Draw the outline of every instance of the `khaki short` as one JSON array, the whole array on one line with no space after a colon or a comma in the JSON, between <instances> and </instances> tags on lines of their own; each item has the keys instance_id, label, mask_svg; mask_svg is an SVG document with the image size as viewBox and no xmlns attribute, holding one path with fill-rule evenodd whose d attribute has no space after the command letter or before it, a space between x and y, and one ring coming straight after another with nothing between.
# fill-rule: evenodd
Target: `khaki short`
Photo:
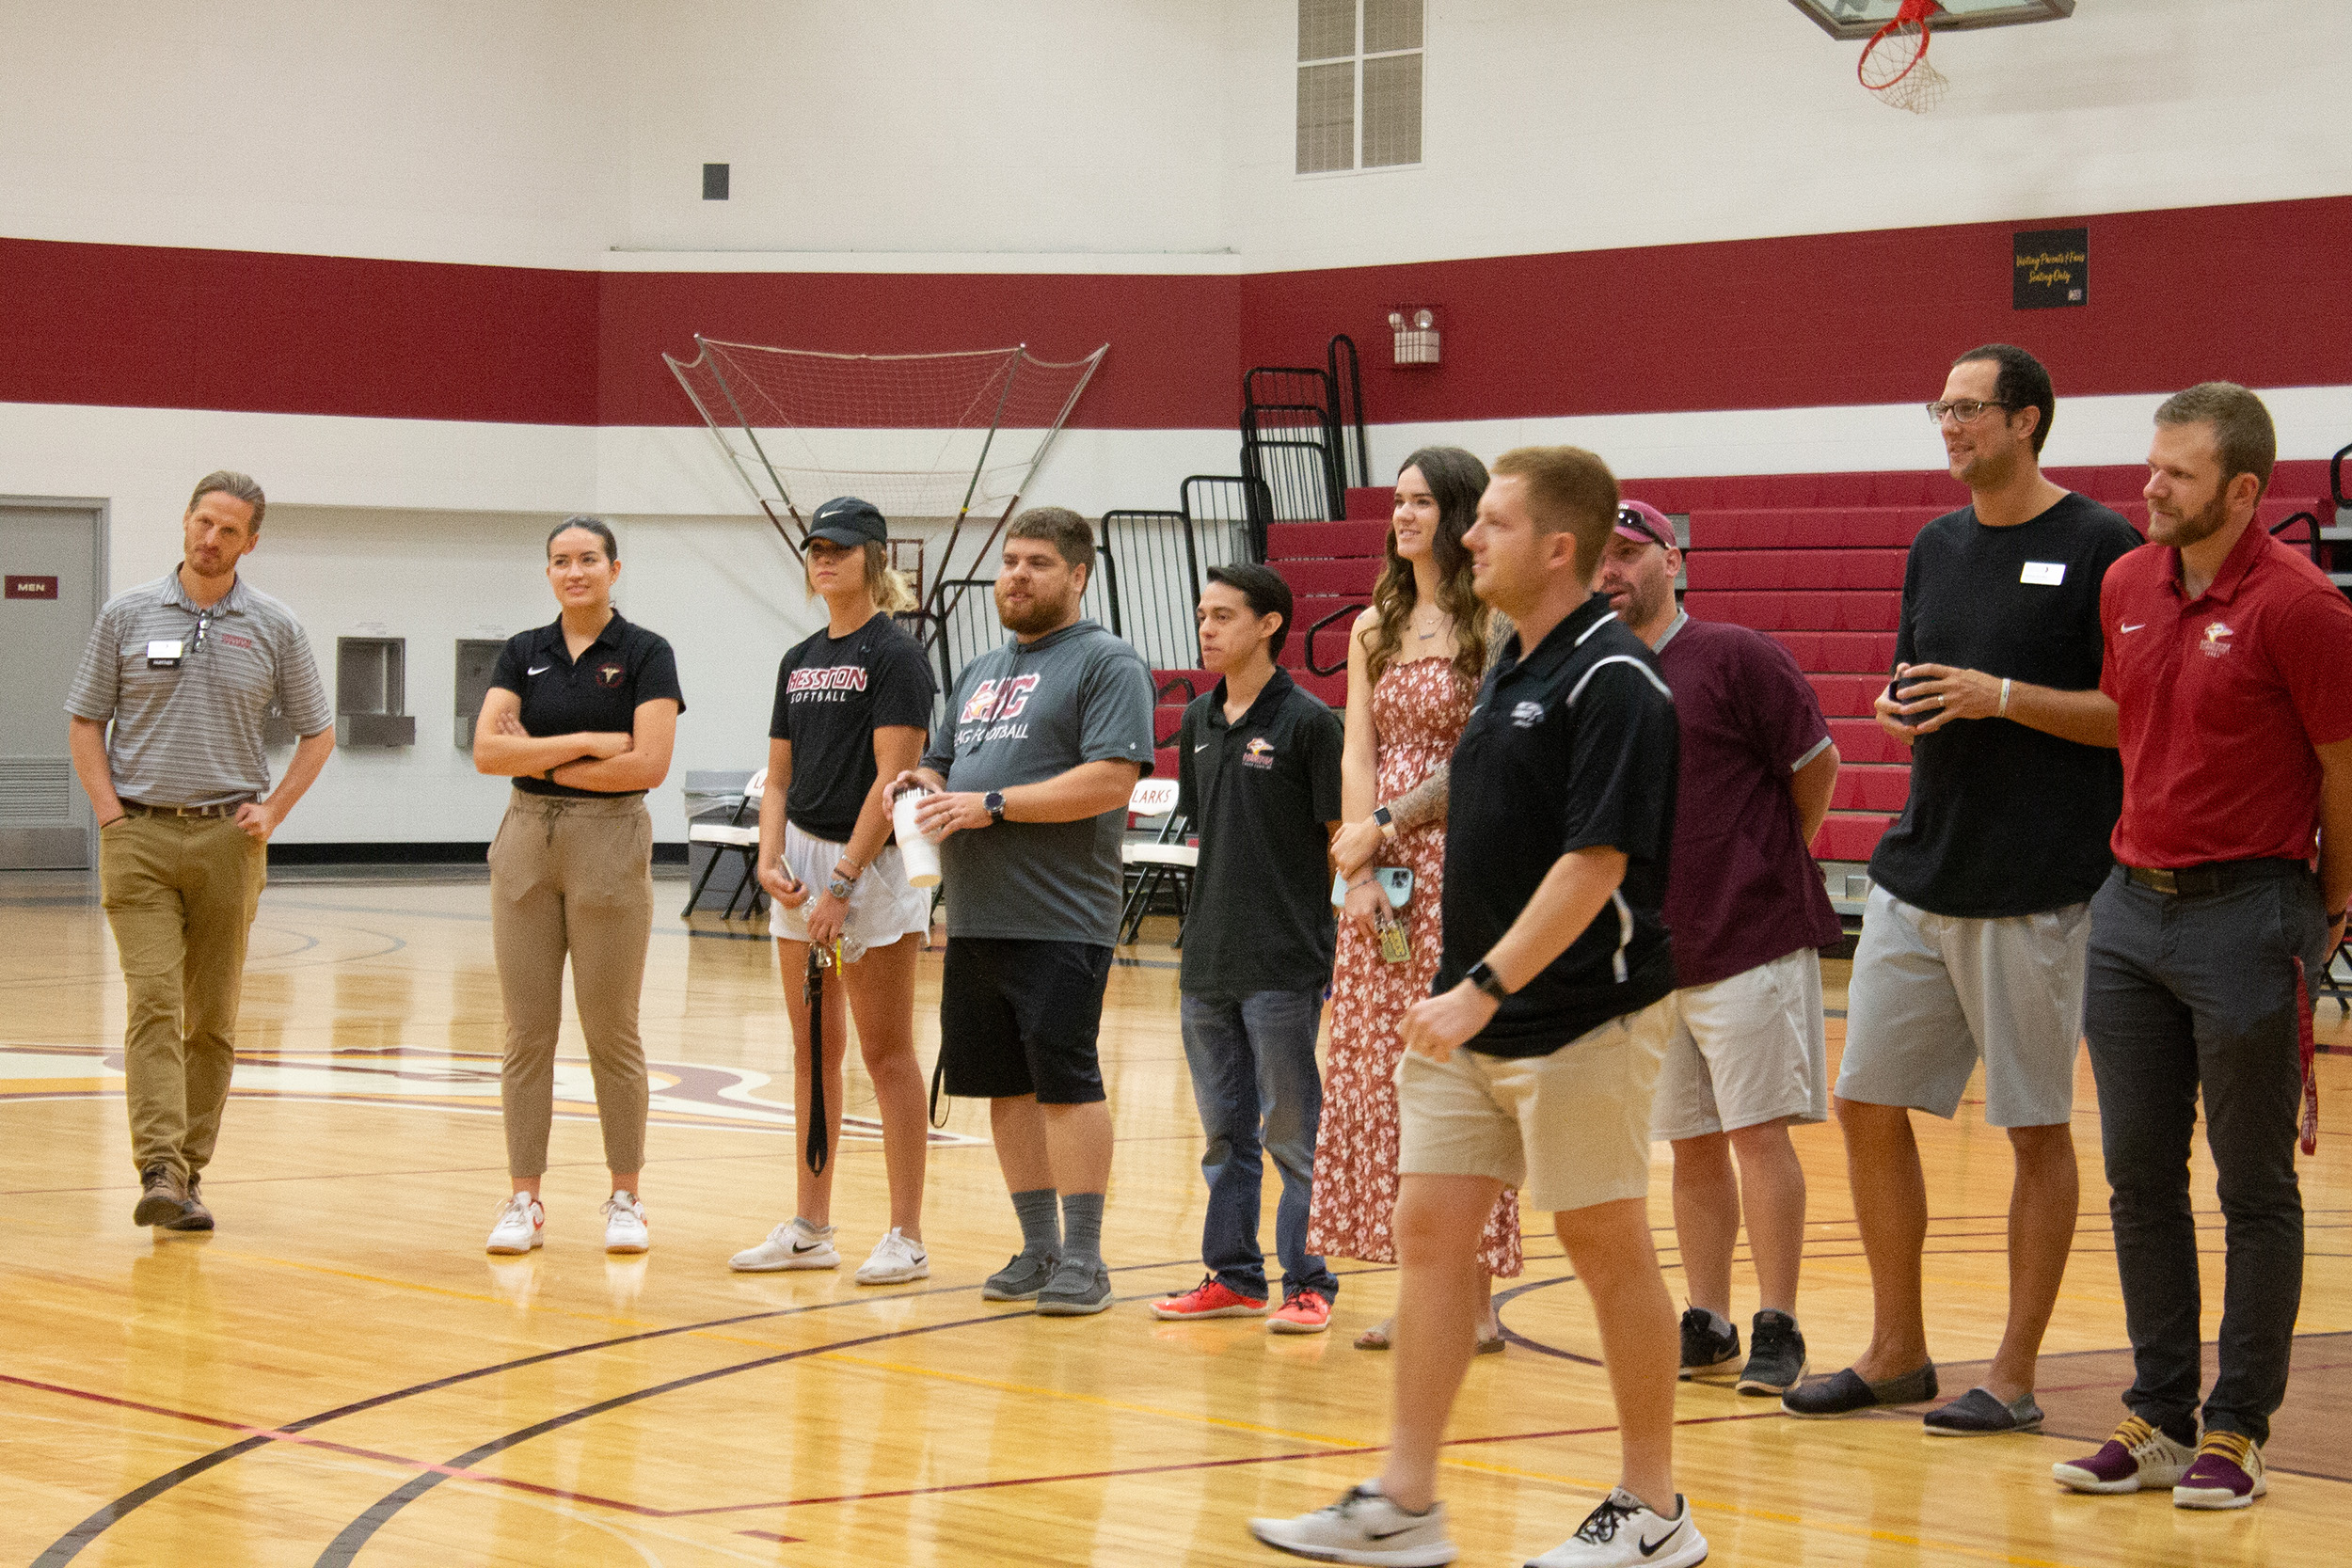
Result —
<instances>
[{"instance_id":1,"label":"khaki short","mask_svg":"<svg viewBox=\"0 0 2352 1568\"><path fill-rule=\"evenodd\" d=\"M1396 1076L1400 1120L1399 1174L1484 1176L1522 1191L1523 1207L1554 1213L1648 1195L1651 1101L1667 1032L1667 1003L1661 1002L1606 1022L1545 1056L1503 1059L1463 1048L1440 1064L1407 1050L1400 1059Z\"/></svg>"},{"instance_id":2,"label":"khaki short","mask_svg":"<svg viewBox=\"0 0 2352 1568\"><path fill-rule=\"evenodd\" d=\"M1800 1123L1822 1123L1828 1115L1824 1018L1819 954L1805 947L1717 982L1680 990L1669 996L1670 1030L1655 1097L1652 1133L1659 1140L1673 1141L1729 1132L1786 1119Z\"/></svg>"}]
</instances>

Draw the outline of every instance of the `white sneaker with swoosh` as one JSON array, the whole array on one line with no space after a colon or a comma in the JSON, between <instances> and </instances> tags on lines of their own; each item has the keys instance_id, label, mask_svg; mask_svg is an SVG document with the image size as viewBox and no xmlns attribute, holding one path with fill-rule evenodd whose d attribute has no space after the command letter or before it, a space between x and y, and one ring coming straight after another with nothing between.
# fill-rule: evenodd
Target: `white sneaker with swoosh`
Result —
<instances>
[{"instance_id":1,"label":"white sneaker with swoosh","mask_svg":"<svg viewBox=\"0 0 2352 1568\"><path fill-rule=\"evenodd\" d=\"M1685 1497L1677 1494L1677 1516L1663 1518L1622 1488L1616 1488L1591 1513L1569 1540L1528 1562L1525 1568L1688 1568L1706 1560L1709 1547L1694 1523Z\"/></svg>"},{"instance_id":2,"label":"white sneaker with swoosh","mask_svg":"<svg viewBox=\"0 0 2352 1568\"><path fill-rule=\"evenodd\" d=\"M1356 1486L1328 1507L1292 1519L1250 1519L1249 1531L1264 1544L1316 1560L1353 1564L1388 1565L1391 1568L1438 1568L1454 1560L1459 1550L1447 1535L1444 1504L1437 1501L1423 1514L1406 1512L1384 1496L1374 1481Z\"/></svg>"},{"instance_id":3,"label":"white sneaker with swoosh","mask_svg":"<svg viewBox=\"0 0 2352 1568\"><path fill-rule=\"evenodd\" d=\"M763 1243L732 1256L728 1266L736 1272L773 1272L838 1268L840 1259L834 1242L834 1227L813 1227L797 1215L792 1221L775 1227Z\"/></svg>"}]
</instances>

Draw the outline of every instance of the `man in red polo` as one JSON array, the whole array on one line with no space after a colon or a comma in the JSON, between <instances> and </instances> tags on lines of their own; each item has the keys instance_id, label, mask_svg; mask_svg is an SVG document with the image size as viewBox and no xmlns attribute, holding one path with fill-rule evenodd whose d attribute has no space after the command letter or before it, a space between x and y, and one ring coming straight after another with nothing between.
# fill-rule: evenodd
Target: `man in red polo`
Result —
<instances>
[{"instance_id":1,"label":"man in red polo","mask_svg":"<svg viewBox=\"0 0 2352 1568\"><path fill-rule=\"evenodd\" d=\"M2151 543L2116 562L2103 582L2104 689L2118 703L2125 792L2112 844L2118 866L2093 901L2085 1022L2100 1105L2112 1221L2137 1376L2123 1401L2132 1414L2095 1455L2053 1466L2056 1481L2079 1492L2121 1492L2170 1484L2176 1507L2243 1508L2266 1491L2260 1450L2284 1392L2303 1269L2302 1212L2294 1159L2299 1107L2306 1151L2315 1134L2308 1050L2312 1012L2306 983L2342 939L2352 875L2352 606L2325 575L2254 521L2276 456L2273 425L2261 401L2241 386L2213 381L2174 395L2157 410L2147 487ZM2198 1420L2201 1376L2199 1259L2187 1165L2201 1087L2227 1240L2217 1375Z\"/></svg>"}]
</instances>

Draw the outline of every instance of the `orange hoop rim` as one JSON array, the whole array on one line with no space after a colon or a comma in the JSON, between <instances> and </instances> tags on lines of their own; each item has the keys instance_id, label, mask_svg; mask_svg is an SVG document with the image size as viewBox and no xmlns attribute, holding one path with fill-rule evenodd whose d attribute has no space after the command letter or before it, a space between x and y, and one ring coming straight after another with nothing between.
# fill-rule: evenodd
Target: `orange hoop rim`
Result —
<instances>
[{"instance_id":1,"label":"orange hoop rim","mask_svg":"<svg viewBox=\"0 0 2352 1568\"><path fill-rule=\"evenodd\" d=\"M1883 93L1902 81L1925 60L1931 41L1932 31L1930 18L1943 9L1938 0L1901 0L1897 15L1871 36L1857 62L1856 73L1858 82L1868 91ZM1881 43L1910 23L1918 26L1920 41L1918 50L1900 71L1882 82L1871 82L1867 73L1867 62Z\"/></svg>"}]
</instances>

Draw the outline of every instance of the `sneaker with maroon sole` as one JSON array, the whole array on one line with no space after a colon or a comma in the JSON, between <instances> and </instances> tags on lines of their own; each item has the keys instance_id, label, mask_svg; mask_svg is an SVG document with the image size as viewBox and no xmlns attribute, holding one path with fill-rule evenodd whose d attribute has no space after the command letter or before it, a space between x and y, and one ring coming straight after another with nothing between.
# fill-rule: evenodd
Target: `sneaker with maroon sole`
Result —
<instances>
[{"instance_id":1,"label":"sneaker with maroon sole","mask_svg":"<svg viewBox=\"0 0 2352 1568\"><path fill-rule=\"evenodd\" d=\"M1267 1325L1269 1332L1279 1334L1318 1334L1327 1330L1331 1305L1320 1292L1311 1289L1301 1289L1291 1293L1279 1309L1270 1316Z\"/></svg>"},{"instance_id":2,"label":"sneaker with maroon sole","mask_svg":"<svg viewBox=\"0 0 2352 1568\"><path fill-rule=\"evenodd\" d=\"M2128 1417L2096 1452L2085 1458L2054 1464L2051 1476L2059 1484L2080 1493L2111 1494L2167 1488L2178 1482L2195 1459L2197 1450L2173 1439L2139 1416Z\"/></svg>"},{"instance_id":3,"label":"sneaker with maroon sole","mask_svg":"<svg viewBox=\"0 0 2352 1568\"><path fill-rule=\"evenodd\" d=\"M2194 1461L2172 1489L2175 1507L2202 1510L2227 1510L2246 1507L2267 1492L2259 1447L2242 1433L2208 1431L2202 1436Z\"/></svg>"},{"instance_id":4,"label":"sneaker with maroon sole","mask_svg":"<svg viewBox=\"0 0 2352 1568\"><path fill-rule=\"evenodd\" d=\"M1163 1320L1188 1321L1265 1315L1269 1307L1265 1300L1248 1297L1231 1290L1213 1276L1205 1276L1199 1286L1181 1295L1154 1302L1150 1308L1154 1316Z\"/></svg>"}]
</instances>

